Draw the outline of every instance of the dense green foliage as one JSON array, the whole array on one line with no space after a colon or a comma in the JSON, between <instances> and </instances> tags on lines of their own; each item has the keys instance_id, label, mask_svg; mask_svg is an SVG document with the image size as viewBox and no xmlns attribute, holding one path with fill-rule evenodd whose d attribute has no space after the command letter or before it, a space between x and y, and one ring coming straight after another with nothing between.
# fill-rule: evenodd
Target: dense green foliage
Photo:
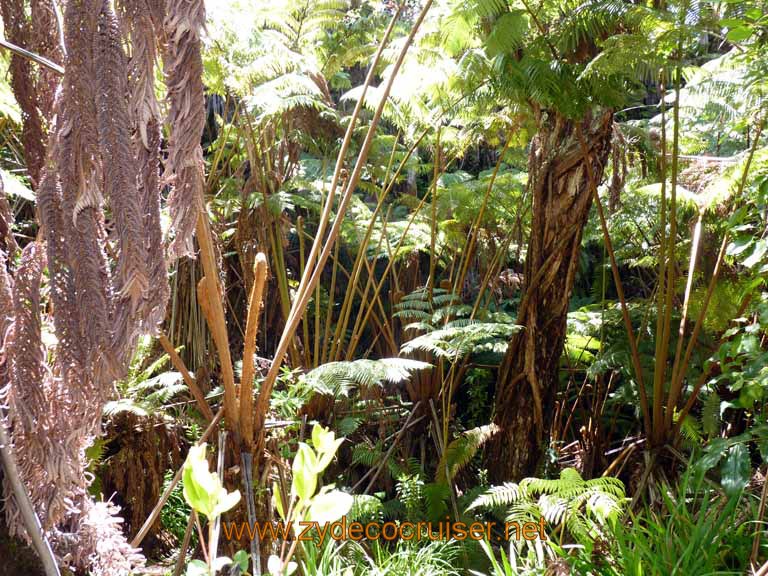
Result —
<instances>
[{"instance_id":1,"label":"dense green foliage","mask_svg":"<svg viewBox=\"0 0 768 576\"><path fill-rule=\"evenodd\" d=\"M426 2L220 0L208 2L208 30L204 40L206 207L215 235L232 349L244 343L256 252L266 253L270 272L257 337L256 401L304 280L313 274L312 243L343 217L329 260L320 271L268 402L262 464L250 480L260 519L377 521L382 523L499 522L478 540L415 539L263 543L264 570L305 575L643 575L766 574L768 542L765 537L768 446L768 151L764 127L768 105L768 6L759 0L630 2L622 0L438 0L428 10L400 67L397 57ZM512 337L528 329L518 317L532 279L524 276L530 237L535 233L536 139L548 122L581 122L600 109L612 113L611 150L577 249L565 338L558 367L556 396L537 435L543 455L533 476L489 484L496 462L483 453L497 433L497 380ZM190 433L178 442L187 448L207 425L177 365L147 336L104 417L158 418ZM173 265L171 301L164 328L212 407L222 401L224 381L195 288L202 274L195 261L185 258ZM198 516L188 557L205 545L189 567L215 573L217 518L248 519L239 455L219 477L208 471L204 448L193 448L184 473L184 493ZM13 231L20 246L36 236L35 200L18 143L22 119L5 83L0 83L0 172L15 220ZM159 518L165 548L156 560L178 555L190 511L176 488ZM543 521L548 539L504 542L503 524ZM248 567L248 542L222 543L220 553ZM341 198L359 154L366 160L346 208ZM365 78L392 17L393 33L366 87ZM392 87L368 151L364 143L390 79ZM108 467L108 438L93 455ZM354 122L349 149L342 153L345 130ZM158 473L168 487L172 470ZM41 338L56 338L46 324ZM521 385L514 395L534 393Z\"/></svg>"}]
</instances>

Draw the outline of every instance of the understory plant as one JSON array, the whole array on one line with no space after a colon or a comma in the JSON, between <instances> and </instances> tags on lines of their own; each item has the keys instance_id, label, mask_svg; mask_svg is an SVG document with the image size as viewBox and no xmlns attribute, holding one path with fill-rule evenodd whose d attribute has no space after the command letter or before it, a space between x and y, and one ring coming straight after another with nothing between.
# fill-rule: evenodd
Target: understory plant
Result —
<instances>
[{"instance_id":1,"label":"understory plant","mask_svg":"<svg viewBox=\"0 0 768 576\"><path fill-rule=\"evenodd\" d=\"M292 478L289 495L284 494L276 482L273 486L273 500L277 511L283 521L295 531L296 536L288 547L284 542L280 555L271 554L268 564L269 573L273 576L287 576L293 573L299 565L292 560L298 544L302 544L302 557L306 559L316 557L306 552L307 547L315 546L314 542L299 541L298 535L304 531L302 523L313 522L317 529L329 529L331 524L347 514L352 506L354 500L350 494L337 489L332 485L318 486L323 472L334 458L340 445L344 442L344 438L337 439L334 432L325 428L319 424L314 424L311 437L311 445L300 441L292 465Z\"/></svg>"},{"instance_id":2,"label":"understory plant","mask_svg":"<svg viewBox=\"0 0 768 576\"><path fill-rule=\"evenodd\" d=\"M218 541L218 521L221 515L235 506L240 500L240 491L228 492L217 475L209 471L206 453L207 444L203 443L191 448L183 468L183 491L185 499L193 511L205 560L191 560L187 566L187 576L214 576L226 566L233 563L233 559L217 555ZM247 569L248 562L246 553L240 550L234 560L243 570ZM207 548L199 520L201 514L206 517L208 524Z\"/></svg>"}]
</instances>

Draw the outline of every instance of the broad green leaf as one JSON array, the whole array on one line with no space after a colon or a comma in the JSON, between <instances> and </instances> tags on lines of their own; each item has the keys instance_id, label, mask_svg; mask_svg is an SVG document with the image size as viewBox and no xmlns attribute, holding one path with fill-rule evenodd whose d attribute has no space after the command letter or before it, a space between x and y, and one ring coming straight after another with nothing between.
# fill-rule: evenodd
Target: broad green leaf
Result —
<instances>
[{"instance_id":1,"label":"broad green leaf","mask_svg":"<svg viewBox=\"0 0 768 576\"><path fill-rule=\"evenodd\" d=\"M296 495L302 500L307 501L314 495L317 484L317 476L316 472L317 464L317 460L314 452L306 443L299 443L298 451L294 458L292 467L293 475L293 488Z\"/></svg>"},{"instance_id":2,"label":"broad green leaf","mask_svg":"<svg viewBox=\"0 0 768 576\"><path fill-rule=\"evenodd\" d=\"M233 561L234 564L237 564L241 571L242 572L247 572L249 565L249 557L248 553L244 550L239 550L234 554Z\"/></svg>"},{"instance_id":3,"label":"broad green leaf","mask_svg":"<svg viewBox=\"0 0 768 576\"><path fill-rule=\"evenodd\" d=\"M727 247L726 254L732 256L736 256L745 251L748 247L752 245L754 238L743 236L732 241Z\"/></svg>"},{"instance_id":4,"label":"broad green leaf","mask_svg":"<svg viewBox=\"0 0 768 576\"><path fill-rule=\"evenodd\" d=\"M753 32L751 28L744 26L736 26L728 31L726 36L729 41L736 42L740 42L746 40L752 36Z\"/></svg>"},{"instance_id":5,"label":"broad green leaf","mask_svg":"<svg viewBox=\"0 0 768 576\"><path fill-rule=\"evenodd\" d=\"M230 493L223 487L218 476L209 470L206 455L206 443L191 448L188 455L183 468L183 493L187 502L194 510L212 520L236 505L240 498L240 494L237 490Z\"/></svg>"},{"instance_id":6,"label":"broad green leaf","mask_svg":"<svg viewBox=\"0 0 768 576\"><path fill-rule=\"evenodd\" d=\"M312 443L315 449L319 450L323 440L323 438L329 431L317 422L313 427L312 434Z\"/></svg>"},{"instance_id":7,"label":"broad green leaf","mask_svg":"<svg viewBox=\"0 0 768 576\"><path fill-rule=\"evenodd\" d=\"M217 517L234 507L240 500L241 495L238 489L233 492L228 492L222 486L217 495L217 501L212 512L212 517Z\"/></svg>"},{"instance_id":8,"label":"broad green leaf","mask_svg":"<svg viewBox=\"0 0 768 576\"><path fill-rule=\"evenodd\" d=\"M273 482L272 489L272 496L274 505L278 512L281 518L285 520L285 514L282 499L282 495L276 482Z\"/></svg>"},{"instance_id":9,"label":"broad green leaf","mask_svg":"<svg viewBox=\"0 0 768 576\"><path fill-rule=\"evenodd\" d=\"M183 468L183 494L188 504L196 511L209 517L215 504L212 500L212 495L215 490L215 485L208 470L208 464L205 456L207 444L204 443L198 446L193 446L189 452Z\"/></svg>"},{"instance_id":10,"label":"broad green leaf","mask_svg":"<svg viewBox=\"0 0 768 576\"><path fill-rule=\"evenodd\" d=\"M2 180L4 191L11 196L16 196L30 202L34 203L36 199L35 193L31 190L16 176L12 173L6 170L0 169L0 177Z\"/></svg>"},{"instance_id":11,"label":"broad green leaf","mask_svg":"<svg viewBox=\"0 0 768 576\"><path fill-rule=\"evenodd\" d=\"M756 242L755 247L751 255L742 262L743 265L749 268L753 267L760 262L768 251L768 240L764 239L760 239L760 240Z\"/></svg>"},{"instance_id":12,"label":"broad green leaf","mask_svg":"<svg viewBox=\"0 0 768 576\"><path fill-rule=\"evenodd\" d=\"M747 485L750 479L751 469L749 456L749 452L743 444L736 444L730 448L726 457L721 467L721 481L724 489L727 495L732 496L738 495Z\"/></svg>"},{"instance_id":13,"label":"broad green leaf","mask_svg":"<svg viewBox=\"0 0 768 576\"><path fill-rule=\"evenodd\" d=\"M711 469L719 463L722 457L724 451L727 446L727 441L722 438L715 438L704 448L704 452L696 464L702 471L707 471Z\"/></svg>"},{"instance_id":14,"label":"broad green leaf","mask_svg":"<svg viewBox=\"0 0 768 576\"><path fill-rule=\"evenodd\" d=\"M318 456L318 460L315 467L315 471L318 475L326 468L331 461L343 439L336 439L333 431L325 428L319 424L315 424L312 434L312 441Z\"/></svg>"},{"instance_id":15,"label":"broad green leaf","mask_svg":"<svg viewBox=\"0 0 768 576\"><path fill-rule=\"evenodd\" d=\"M336 453L340 445L344 442L344 438L335 439L331 438L331 444L325 446L321 452L320 457L316 465L315 471L319 474L329 465Z\"/></svg>"},{"instance_id":16,"label":"broad green leaf","mask_svg":"<svg viewBox=\"0 0 768 576\"><path fill-rule=\"evenodd\" d=\"M312 499L307 520L317 522L322 525L336 521L348 513L352 506L354 499L350 494L337 490L334 490L329 492L317 495Z\"/></svg>"},{"instance_id":17,"label":"broad green leaf","mask_svg":"<svg viewBox=\"0 0 768 576\"><path fill-rule=\"evenodd\" d=\"M193 560L187 565L186 576L209 576L209 569L207 565L201 560Z\"/></svg>"}]
</instances>

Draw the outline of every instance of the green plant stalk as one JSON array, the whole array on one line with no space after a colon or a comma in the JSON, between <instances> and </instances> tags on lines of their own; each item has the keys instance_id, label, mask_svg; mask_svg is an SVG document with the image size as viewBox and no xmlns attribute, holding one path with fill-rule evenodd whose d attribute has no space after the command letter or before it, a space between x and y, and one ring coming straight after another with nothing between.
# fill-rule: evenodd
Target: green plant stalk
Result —
<instances>
[{"instance_id":1,"label":"green plant stalk","mask_svg":"<svg viewBox=\"0 0 768 576\"><path fill-rule=\"evenodd\" d=\"M376 208L373 213L365 236L358 251L353 269L353 285L358 283L362 260L365 256L375 223L376 217L380 215L383 204L408 161L432 127L426 127L410 147L391 179L382 186L383 191L379 196ZM351 299L353 292L348 290L345 296L339 321L335 333L333 347L329 358L337 359L337 350L343 346L343 341L346 337L346 330L349 320L351 308L353 303ZM393 261L392 252L389 239L384 232L388 218L388 214L386 218L382 216L382 237L387 246L390 263ZM394 155L395 149L393 146L387 171L389 173ZM398 275L394 274L395 289L399 292ZM467 96L461 96L449 109L460 103ZM363 300L365 302L369 290L367 282ZM443 110L437 121L445 115L448 110ZM376 250L381 246L381 238ZM357 329L353 329L353 334L357 333Z\"/></svg>"},{"instance_id":2,"label":"green plant stalk","mask_svg":"<svg viewBox=\"0 0 768 576\"><path fill-rule=\"evenodd\" d=\"M398 9L393 15L378 47L370 66L369 71L364 82L361 94L352 113L337 159L335 166L328 197L323 208L319 223L315 241L312 246L307 265L309 270L313 270L320 249L320 245L329 222L336 192L346 158L347 151L350 145L356 124L363 106L366 94L374 78L375 71L404 6L398 4ZM304 293L307 284L312 278L306 274L301 280L297 292L297 296ZM340 220L343 216L343 212L340 208L336 217ZM383 98L381 105L385 102L387 98Z\"/></svg>"},{"instance_id":3,"label":"green plant stalk","mask_svg":"<svg viewBox=\"0 0 768 576\"><path fill-rule=\"evenodd\" d=\"M497 249L485 275L481 283L477 298L474 303L472 311L470 315L470 319L475 319L482 303L483 295L490 285L491 281L500 271L503 257L507 254L512 241L513 236L509 235L506 239Z\"/></svg>"},{"instance_id":4,"label":"green plant stalk","mask_svg":"<svg viewBox=\"0 0 768 576\"><path fill-rule=\"evenodd\" d=\"M354 300L355 293L358 289L358 285L363 261L367 261L367 251L376 218L384 202L384 194L380 194L378 202L370 220L365 237L358 248L352 272L342 305L341 313L336 328L333 341L331 345L330 358L338 359L340 350L343 346ZM365 290L362 295L361 307L366 300L371 279L370 274L370 269L368 268L369 275ZM384 236L383 232L377 246L377 253ZM357 322L354 327L353 332L357 331Z\"/></svg>"},{"instance_id":5,"label":"green plant stalk","mask_svg":"<svg viewBox=\"0 0 768 576\"><path fill-rule=\"evenodd\" d=\"M334 273L332 276L326 313L326 317L323 341L322 359L321 363L327 362L329 358L329 340L333 314L333 308L335 303L336 281L336 276ZM339 244L337 244L334 249L334 261L338 263L339 249ZM332 347L333 343L331 341L330 346Z\"/></svg>"},{"instance_id":6,"label":"green plant stalk","mask_svg":"<svg viewBox=\"0 0 768 576\"><path fill-rule=\"evenodd\" d=\"M657 445L663 442L667 429L664 418L664 401L663 388L666 377L671 331L673 300L676 290L677 200L677 188L679 165L680 104L682 43L682 39L678 42L679 59L675 71L675 101L673 109L673 132L670 201L670 232L667 241L667 277L665 295L663 329L661 337L662 341L660 347L661 356L656 358L655 365L655 377L654 384L659 381L661 390L655 390L653 399L654 413L653 432L651 436L652 442ZM666 422L671 422L671 414L667 414Z\"/></svg>"},{"instance_id":7,"label":"green plant stalk","mask_svg":"<svg viewBox=\"0 0 768 576\"><path fill-rule=\"evenodd\" d=\"M382 332L385 332L389 339L391 339L391 329L386 321L386 315L383 308L381 308L381 312L384 317L384 322L379 321L378 317L374 316L373 318L376 325L376 329ZM346 279L349 287L350 274L338 259L338 243L335 248L335 254L332 256L334 264ZM357 294L362 296L362 292L358 285L356 288ZM324 360L320 363L322 364L331 360ZM304 232L305 236L309 238L308 234ZM331 324L326 324L327 328Z\"/></svg>"},{"instance_id":8,"label":"green plant stalk","mask_svg":"<svg viewBox=\"0 0 768 576\"><path fill-rule=\"evenodd\" d=\"M398 253L416 217L426 203L429 193L424 196L412 214L396 247L394 254ZM374 300L379 297L382 288L394 264L394 258L390 258L379 282L377 283L373 298ZM357 332L350 341L350 348L355 349L359 341L361 334ZM361 325L365 326L374 307L370 306L366 310ZM454 159L452 159L444 168L442 174L446 171ZM432 185L436 187L436 180Z\"/></svg>"},{"instance_id":9,"label":"green plant stalk","mask_svg":"<svg viewBox=\"0 0 768 576\"><path fill-rule=\"evenodd\" d=\"M662 96L661 101L661 154L660 158L661 170L661 197L659 211L660 230L659 253L658 260L659 274L656 296L657 303L656 324L656 333L654 359L657 367L654 371L653 393L654 397L654 422L658 422L662 416L661 411L661 402L657 403L655 399L663 397L663 373L658 367L666 361L662 348L665 312L666 274L667 266L666 262L667 256L666 252L667 244L666 230L667 224L667 193L666 189L667 177L667 147L666 124L666 105L664 100L665 84L665 74L663 69L661 73L660 91ZM651 433L650 427L646 432Z\"/></svg>"},{"instance_id":10,"label":"green plant stalk","mask_svg":"<svg viewBox=\"0 0 768 576\"><path fill-rule=\"evenodd\" d=\"M684 339L687 325L690 298L701 238L703 214L703 210L700 210L695 226L691 247L691 253L689 259L689 267L683 303L682 317L680 322L671 379L672 383L676 382L679 371ZM666 429L671 428L674 405L676 401L670 392L668 400Z\"/></svg>"},{"instance_id":11,"label":"green plant stalk","mask_svg":"<svg viewBox=\"0 0 768 576\"><path fill-rule=\"evenodd\" d=\"M581 126L577 123L577 134L583 154L586 160L585 165L589 182L603 233L605 244L609 255L613 275L630 346L632 363L638 383L638 388L642 413L646 430L651 431L651 424L648 400L645 388L637 344L629 313L614 251L600 197L591 164L591 156L584 140Z\"/></svg>"},{"instance_id":12,"label":"green plant stalk","mask_svg":"<svg viewBox=\"0 0 768 576\"><path fill-rule=\"evenodd\" d=\"M370 301L367 298L369 285L366 283L366 289L362 296L361 301L372 309L374 305L378 306L380 312L382 316L382 320L377 338L383 334L390 344L394 346L394 333L389 323L385 309L380 294L374 294ZM358 314L352 333L352 339L359 342L366 324L360 324L361 316L362 315ZM355 349L348 346L345 356L346 361L354 358ZM374 278L374 270L366 258L365 262L369 278ZM371 316L375 321L376 315Z\"/></svg>"},{"instance_id":13,"label":"green plant stalk","mask_svg":"<svg viewBox=\"0 0 768 576\"><path fill-rule=\"evenodd\" d=\"M290 291L288 283L287 270L284 261L284 257L282 244L280 237L279 222L275 222L268 216L269 219L267 231L273 252L272 251L276 266L272 268L277 272L276 276L280 298L280 303L283 316L287 321L290 314ZM290 347L288 351L291 356L291 363L298 365L299 363L298 351L296 348L294 339L292 338L290 343Z\"/></svg>"},{"instance_id":14,"label":"green plant stalk","mask_svg":"<svg viewBox=\"0 0 768 576\"><path fill-rule=\"evenodd\" d=\"M210 552L209 552L211 576L215 576L215 570L214 566L218 555L218 543L220 534L221 516L217 515L214 519L208 518L209 538L209 544ZM218 438L217 467L217 474L222 485L224 481L224 464L227 434L226 430L220 430Z\"/></svg>"},{"instance_id":15,"label":"green plant stalk","mask_svg":"<svg viewBox=\"0 0 768 576\"><path fill-rule=\"evenodd\" d=\"M440 172L441 154L441 144L440 142L441 128L439 124L436 133L433 173L432 200L430 230L430 253L428 282L427 282L429 298L429 302L432 303L433 291L436 281L435 277L436 269L436 254L435 254L437 230L437 209L438 173Z\"/></svg>"},{"instance_id":16,"label":"green plant stalk","mask_svg":"<svg viewBox=\"0 0 768 576\"><path fill-rule=\"evenodd\" d=\"M427 133L427 128L410 148L394 174L379 197L364 237L359 247L353 267L351 285L356 287L359 281L363 261L366 257L367 250L375 224L376 218L380 213L385 201L409 159ZM342 305L342 309L331 346L330 358L337 359L337 351L343 344L353 304L353 291L347 290ZM364 302L368 292L368 284L366 284L363 300ZM386 235L382 232L379 245Z\"/></svg>"},{"instance_id":17,"label":"green plant stalk","mask_svg":"<svg viewBox=\"0 0 768 576\"><path fill-rule=\"evenodd\" d=\"M363 85L363 89L351 117L336 163L329 193L323 210L307 264L308 273L302 276L290 313L286 320L286 325L276 351L272 367L265 380L266 389L270 392L278 373L280 363L285 355L283 348L288 345L283 339L296 330L293 315L306 307L308 299L304 296L319 280L320 274L330 253L330 249L336 241L347 206L361 173L363 161L368 157L374 134L390 92L394 78L402 63L405 53L401 51L401 57L388 83L370 126L351 178L345 184L345 191L339 204L338 212L328 240L319 257L319 262L315 266L315 261L327 227L330 221L334 197L353 132L369 87L372 81L379 61L403 7L399 5L389 24L377 50ZM404 48L408 49L415 33L414 29L409 41Z\"/></svg>"},{"instance_id":18,"label":"green plant stalk","mask_svg":"<svg viewBox=\"0 0 768 576\"><path fill-rule=\"evenodd\" d=\"M337 242L334 247L332 268L331 273L331 281L332 293L329 294L327 322L330 326L333 316L333 312L336 302L335 287L337 283L337 278L339 266L339 254L341 242ZM318 282L316 286L320 287L320 282Z\"/></svg>"},{"instance_id":19,"label":"green plant stalk","mask_svg":"<svg viewBox=\"0 0 768 576\"><path fill-rule=\"evenodd\" d=\"M313 367L319 366L321 362L321 331L322 321L320 316L321 310L321 288L319 283L315 291L315 311L314 335L313 350ZM323 155L321 173L324 182L327 170L327 157ZM334 295L329 292L329 304L331 307L331 312L326 317L326 324L331 321L332 308Z\"/></svg>"},{"instance_id":20,"label":"green plant stalk","mask_svg":"<svg viewBox=\"0 0 768 576\"><path fill-rule=\"evenodd\" d=\"M307 367L311 366L309 342L309 330L308 317L309 311L306 309L302 318L302 330L303 336L304 366ZM300 273L303 277L306 268L305 261L305 252L303 228L303 218L299 216L296 223L299 240L299 255Z\"/></svg>"},{"instance_id":21,"label":"green plant stalk","mask_svg":"<svg viewBox=\"0 0 768 576\"><path fill-rule=\"evenodd\" d=\"M718 280L722 262L724 258L730 234L727 230L722 240L715 268L712 275L703 304L687 346L686 351L678 371L671 384L668 405L668 411L671 417L680 395L684 378L697 340L713 293ZM764 124L764 117L758 124L755 137L744 167L737 191L736 197L740 198L744 190L751 166L762 132ZM669 424L671 427L671 418Z\"/></svg>"},{"instance_id":22,"label":"green plant stalk","mask_svg":"<svg viewBox=\"0 0 768 576\"><path fill-rule=\"evenodd\" d=\"M484 195L481 206L474 223L471 227L470 236L465 249L462 251L459 269L460 271L453 286L453 292L456 293L463 287L466 276L475 247L483 216L487 207L487 204L505 155L511 143L511 138L507 138Z\"/></svg>"},{"instance_id":23,"label":"green plant stalk","mask_svg":"<svg viewBox=\"0 0 768 576\"><path fill-rule=\"evenodd\" d=\"M222 133L217 140L221 142L217 149L213 159L206 183L206 187L210 190L213 184L215 175L224 153L228 139L229 134L231 133L239 117L240 109L240 102L238 101L235 106L232 121L226 124ZM227 100L227 105L230 100L228 95Z\"/></svg>"},{"instance_id":24,"label":"green plant stalk","mask_svg":"<svg viewBox=\"0 0 768 576\"><path fill-rule=\"evenodd\" d=\"M251 158L251 166L260 166L259 175L261 183L262 200L267 221L265 226L274 265L272 269L277 281L281 311L286 322L290 311L290 293L283 249L283 245L281 241L282 233L279 220L275 221L272 217L268 208L268 197L275 192L271 187L268 175L265 171L267 166L271 164L270 148L266 140L265 128L257 135L254 129L251 116L246 111L248 133L251 141L248 154L256 155L259 151L264 157L264 162L256 162L255 156ZM289 351L292 363L298 365L300 360L294 341L292 341Z\"/></svg>"},{"instance_id":25,"label":"green plant stalk","mask_svg":"<svg viewBox=\"0 0 768 576\"><path fill-rule=\"evenodd\" d=\"M372 284L375 280L375 276L374 271L368 261L367 257L364 256L360 263L365 263L367 275L366 284L361 296L361 300L359 310L363 310L367 306L372 306L368 298L368 295ZM348 324L350 312L352 307L350 303L342 326L343 330L339 335L336 341L336 354L343 348L346 335L346 328ZM365 328L365 324L361 325L362 313L358 312L355 319L351 334L351 342ZM376 247L376 253L378 253L385 234L385 229L384 227ZM354 348L348 347L345 355L348 360L354 353ZM383 307L378 297L374 296L380 307L383 312ZM357 281L354 286L357 288ZM386 221L383 225L386 226ZM332 357L337 358L337 356Z\"/></svg>"}]
</instances>

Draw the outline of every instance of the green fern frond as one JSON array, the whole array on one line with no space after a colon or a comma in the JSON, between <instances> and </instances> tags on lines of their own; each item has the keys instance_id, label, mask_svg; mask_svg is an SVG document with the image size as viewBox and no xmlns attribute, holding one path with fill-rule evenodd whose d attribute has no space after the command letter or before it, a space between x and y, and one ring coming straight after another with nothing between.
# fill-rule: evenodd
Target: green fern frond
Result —
<instances>
[{"instance_id":1,"label":"green fern frond","mask_svg":"<svg viewBox=\"0 0 768 576\"><path fill-rule=\"evenodd\" d=\"M717 392L713 390L706 397L703 403L701 415L701 426L706 435L713 436L717 435L720 429L721 419L721 400Z\"/></svg>"},{"instance_id":2,"label":"green fern frond","mask_svg":"<svg viewBox=\"0 0 768 576\"><path fill-rule=\"evenodd\" d=\"M684 420L680 428L680 434L687 442L699 444L703 441L701 426L700 422L696 418L689 414Z\"/></svg>"},{"instance_id":3,"label":"green fern frond","mask_svg":"<svg viewBox=\"0 0 768 576\"><path fill-rule=\"evenodd\" d=\"M150 413L148 407L137 401L127 398L122 398L117 400L108 402L104 407L104 412L105 416L113 416L120 413L129 413L139 417L147 417Z\"/></svg>"},{"instance_id":4,"label":"green fern frond","mask_svg":"<svg viewBox=\"0 0 768 576\"><path fill-rule=\"evenodd\" d=\"M499 508L511 505L526 495L525 489L518 484L506 481L503 485L490 487L485 493L477 498L468 508L468 510L479 508Z\"/></svg>"},{"instance_id":5,"label":"green fern frond","mask_svg":"<svg viewBox=\"0 0 768 576\"><path fill-rule=\"evenodd\" d=\"M438 465L436 473L436 480L439 482L446 482L446 471L451 478L455 477L456 473L469 463L483 444L495 434L500 429L493 423L462 432L463 434L448 444Z\"/></svg>"},{"instance_id":6,"label":"green fern frond","mask_svg":"<svg viewBox=\"0 0 768 576\"><path fill-rule=\"evenodd\" d=\"M409 379L416 371L429 369L431 365L425 362L402 358L387 358L376 360L364 359L353 361L332 362L320 366L303 375L300 379L300 383L314 393L333 396L348 396L354 387L369 388L382 386L385 382L399 384Z\"/></svg>"},{"instance_id":7,"label":"green fern frond","mask_svg":"<svg viewBox=\"0 0 768 576\"><path fill-rule=\"evenodd\" d=\"M352 451L352 464L356 465L360 464L370 468L372 468L380 462L382 455L381 445L377 442L374 446L366 443L357 444Z\"/></svg>"},{"instance_id":8,"label":"green fern frond","mask_svg":"<svg viewBox=\"0 0 768 576\"><path fill-rule=\"evenodd\" d=\"M353 503L349 513L350 520L360 522L368 522L380 520L383 516L384 510L382 501L374 495L361 494L359 495L353 495Z\"/></svg>"},{"instance_id":9,"label":"green fern frond","mask_svg":"<svg viewBox=\"0 0 768 576\"><path fill-rule=\"evenodd\" d=\"M450 488L447 484L440 482L424 484L423 493L426 515L429 520L441 520L445 518L448 513L448 503L450 496Z\"/></svg>"},{"instance_id":10,"label":"green fern frond","mask_svg":"<svg viewBox=\"0 0 768 576\"><path fill-rule=\"evenodd\" d=\"M497 341L505 345L513 334L521 329L518 325L476 321L462 326L456 326L439 329L417 337L403 344L400 351L404 354L411 354L417 351L430 353L437 357L455 360L464 357L480 346L490 344Z\"/></svg>"},{"instance_id":11,"label":"green fern frond","mask_svg":"<svg viewBox=\"0 0 768 576\"><path fill-rule=\"evenodd\" d=\"M579 543L600 536L602 527L620 517L623 512L626 500L623 484L617 478L606 477L584 480L576 469L567 468L562 470L558 479L526 478L518 484L508 483L501 486L492 487L470 505L469 509L481 507L498 508L508 506L507 522L536 522L540 518L544 518L548 524L555 527L564 526Z\"/></svg>"}]
</instances>

